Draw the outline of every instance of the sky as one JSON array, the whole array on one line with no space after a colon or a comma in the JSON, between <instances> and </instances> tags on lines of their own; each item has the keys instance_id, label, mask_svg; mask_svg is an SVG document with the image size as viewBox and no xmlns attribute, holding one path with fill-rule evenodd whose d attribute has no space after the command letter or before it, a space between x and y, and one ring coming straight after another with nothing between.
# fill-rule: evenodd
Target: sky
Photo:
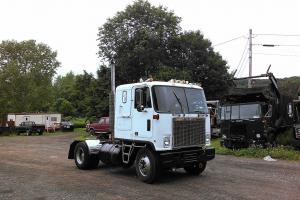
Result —
<instances>
[{"instance_id":1,"label":"sky","mask_svg":"<svg viewBox=\"0 0 300 200\"><path fill-rule=\"evenodd\" d=\"M253 62L253 76L265 73L269 65L271 65L271 71L279 78L295 76L300 76L300 28L299 24L300 16L300 1L293 0L178 0L147 0L154 6L162 5L173 11L178 16L182 18L181 24L182 30L199 30L211 41L215 51L220 53L223 59L227 61L231 71L237 70L236 77L248 76L248 48L249 28L253 33ZM97 55L98 48L97 34L99 28L105 23L107 19L113 17L117 12L125 9L128 4L132 4L133 0L0 0L0 40L15 40L19 41L32 39L47 44L58 53L57 59L61 62L61 67L57 70L57 74L62 75L72 71L76 74L86 71L94 74L101 64L101 60ZM278 46L270 47L265 47L261 44L273 44Z\"/></svg>"}]
</instances>

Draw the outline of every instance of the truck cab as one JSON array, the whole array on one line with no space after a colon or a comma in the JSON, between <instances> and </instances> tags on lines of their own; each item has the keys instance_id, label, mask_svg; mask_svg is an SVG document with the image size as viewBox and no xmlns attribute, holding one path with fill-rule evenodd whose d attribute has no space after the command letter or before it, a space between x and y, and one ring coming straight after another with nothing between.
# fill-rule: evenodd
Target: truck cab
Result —
<instances>
[{"instance_id":1,"label":"truck cab","mask_svg":"<svg viewBox=\"0 0 300 200\"><path fill-rule=\"evenodd\" d=\"M105 164L121 166L127 168L135 164L136 172L139 179L144 182L152 184L163 170L174 168L184 168L186 172L194 175L198 175L203 172L206 167L206 163L214 158L215 154L214 148L210 147L210 118L208 112L204 91L201 87L195 84L188 84L184 81L173 81L169 82L146 82L121 85L117 87L115 93L114 112L114 116L111 124L113 129L111 141L92 140L80 141L74 141L70 146L68 159L74 159L78 168L83 169L96 167L100 159Z\"/></svg>"},{"instance_id":2,"label":"truck cab","mask_svg":"<svg viewBox=\"0 0 300 200\"><path fill-rule=\"evenodd\" d=\"M207 144L210 140L210 130L208 126L210 122L204 92L202 88L198 86L185 84L173 84L161 82L145 82L147 83L123 85L116 88L115 126L114 131L116 139L135 141L142 141L147 142L153 146L156 151L162 151L171 150L174 148L181 148L195 146L205 146L207 137Z\"/></svg>"}]
</instances>

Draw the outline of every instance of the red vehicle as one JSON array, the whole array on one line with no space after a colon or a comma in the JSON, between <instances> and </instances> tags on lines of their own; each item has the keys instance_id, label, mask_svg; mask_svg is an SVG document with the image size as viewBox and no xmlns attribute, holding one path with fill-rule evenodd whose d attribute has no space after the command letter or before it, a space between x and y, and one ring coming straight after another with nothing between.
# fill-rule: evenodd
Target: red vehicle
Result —
<instances>
[{"instance_id":1,"label":"red vehicle","mask_svg":"<svg viewBox=\"0 0 300 200\"><path fill-rule=\"evenodd\" d=\"M101 118L100 118L99 122L96 122L89 124L86 125L86 131L93 135L99 135L108 136L110 134L110 130L109 117L103 117Z\"/></svg>"}]
</instances>

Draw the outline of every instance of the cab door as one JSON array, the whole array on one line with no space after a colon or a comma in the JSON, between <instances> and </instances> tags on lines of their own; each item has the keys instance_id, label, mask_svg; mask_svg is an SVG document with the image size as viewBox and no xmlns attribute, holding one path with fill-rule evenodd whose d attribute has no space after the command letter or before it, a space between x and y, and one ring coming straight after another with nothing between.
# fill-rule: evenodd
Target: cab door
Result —
<instances>
[{"instance_id":1,"label":"cab door","mask_svg":"<svg viewBox=\"0 0 300 200\"><path fill-rule=\"evenodd\" d=\"M122 132L126 135L132 130L132 124L131 105L132 107L131 89L125 89L121 91L119 96L117 96L116 101L116 112L115 110L116 118L116 130ZM123 135L121 136L124 137L126 137Z\"/></svg>"},{"instance_id":2,"label":"cab door","mask_svg":"<svg viewBox=\"0 0 300 200\"><path fill-rule=\"evenodd\" d=\"M151 138L152 136L152 122L153 112L151 98L150 92L150 88L148 87L144 87L140 88L135 88L133 89L134 97L134 107L132 112L133 116L133 121L132 138L136 140L138 140L142 138Z\"/></svg>"}]
</instances>

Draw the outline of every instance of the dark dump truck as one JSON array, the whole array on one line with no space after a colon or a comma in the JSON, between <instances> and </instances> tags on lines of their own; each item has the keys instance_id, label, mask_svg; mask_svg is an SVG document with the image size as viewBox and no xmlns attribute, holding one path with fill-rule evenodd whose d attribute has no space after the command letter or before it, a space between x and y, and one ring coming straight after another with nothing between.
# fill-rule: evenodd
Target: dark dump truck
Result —
<instances>
[{"instance_id":1,"label":"dark dump truck","mask_svg":"<svg viewBox=\"0 0 300 200\"><path fill-rule=\"evenodd\" d=\"M294 121L293 132L293 136L291 141L291 145L296 147L300 149L300 94L297 95L299 95L298 100L294 100L293 102L294 108Z\"/></svg>"},{"instance_id":2,"label":"dark dump truck","mask_svg":"<svg viewBox=\"0 0 300 200\"><path fill-rule=\"evenodd\" d=\"M258 78L267 77L270 82L267 86L262 87L244 88L234 88L226 95L221 100L221 131L222 139L221 144L228 148L246 148L253 144L261 146L273 145L276 143L276 139L278 135L292 129L295 121L293 108L294 106L292 98L281 94L278 89L277 81L273 74L266 72L268 73L258 76L248 77L236 79L234 80L238 80L250 78Z\"/></svg>"},{"instance_id":3,"label":"dark dump truck","mask_svg":"<svg viewBox=\"0 0 300 200\"><path fill-rule=\"evenodd\" d=\"M32 135L32 133L39 133L37 134L42 135L45 129L45 125L36 124L34 121L24 121L26 122L21 122L21 124L20 125L15 127L15 130L17 134L24 133L26 133L27 136Z\"/></svg>"}]
</instances>

